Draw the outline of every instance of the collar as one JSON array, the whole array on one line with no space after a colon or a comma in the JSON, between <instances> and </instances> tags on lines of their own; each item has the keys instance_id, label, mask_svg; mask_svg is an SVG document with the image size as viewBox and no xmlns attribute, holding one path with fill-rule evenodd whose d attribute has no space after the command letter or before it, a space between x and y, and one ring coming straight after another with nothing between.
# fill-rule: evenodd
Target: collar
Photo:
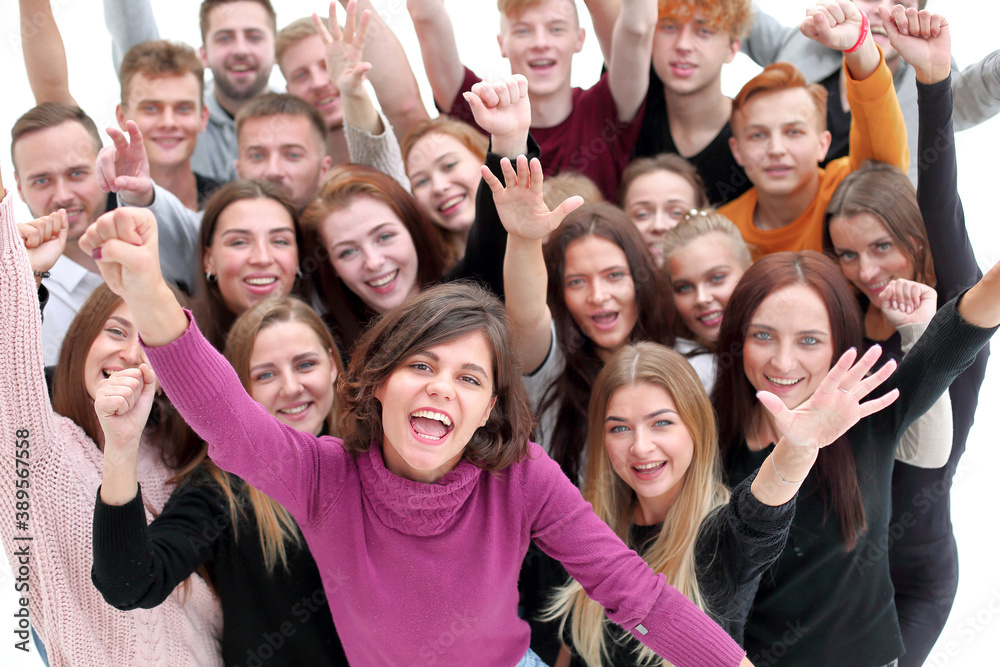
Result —
<instances>
[{"instance_id":1,"label":"collar","mask_svg":"<svg viewBox=\"0 0 1000 667\"><path fill-rule=\"evenodd\" d=\"M357 463L366 503L373 512L388 527L408 535L421 536L441 535L455 523L484 471L465 459L461 460L456 467L435 483L427 484L402 478L389 471L384 464L380 445L374 442L367 452L358 455Z\"/></svg>"},{"instance_id":2,"label":"collar","mask_svg":"<svg viewBox=\"0 0 1000 667\"><path fill-rule=\"evenodd\" d=\"M73 292L79 285L92 276L99 282L102 282L101 276L90 271L64 255L61 255L50 270L50 276L47 280L53 282L61 287L68 293Z\"/></svg>"}]
</instances>

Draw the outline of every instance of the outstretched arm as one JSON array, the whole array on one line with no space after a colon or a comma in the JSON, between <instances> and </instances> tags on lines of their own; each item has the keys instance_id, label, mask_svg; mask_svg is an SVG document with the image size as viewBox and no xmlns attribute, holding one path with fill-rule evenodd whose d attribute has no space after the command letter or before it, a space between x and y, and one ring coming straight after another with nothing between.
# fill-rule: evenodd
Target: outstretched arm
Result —
<instances>
[{"instance_id":1,"label":"outstretched arm","mask_svg":"<svg viewBox=\"0 0 1000 667\"><path fill-rule=\"evenodd\" d=\"M77 102L70 93L68 79L68 69L65 48L59 29L55 21L49 0L19 0L21 24L21 37L22 49L30 86L36 103L53 102L77 106Z\"/></svg>"},{"instance_id":2,"label":"outstretched arm","mask_svg":"<svg viewBox=\"0 0 1000 667\"><path fill-rule=\"evenodd\" d=\"M517 173L508 159L501 161L506 187L487 169L483 167L483 176L493 193L501 219L508 233L507 245L504 264L504 287L507 312L513 326L513 333L524 369L533 371L542 365L553 343L551 333L551 313L547 304L548 277L542 250L542 238L557 228L567 214L582 205L583 199L577 196L567 199L551 213L542 201L543 181L541 165L537 158L531 160L530 165L525 157L521 156L517 158Z\"/></svg>"},{"instance_id":3,"label":"outstretched arm","mask_svg":"<svg viewBox=\"0 0 1000 667\"><path fill-rule=\"evenodd\" d=\"M751 488L754 496L763 503L769 505L781 505L792 499L816 461L820 449L834 442L861 419L887 407L899 397L899 390L895 389L864 403L860 402L886 380L896 368L895 361L889 361L873 374L867 375L881 354L881 347L876 345L871 348L855 363L857 352L853 348L844 353L827 375L810 399L793 410L789 410L779 398L770 392L762 391L757 394L762 405L770 413L781 436L773 451L763 463Z\"/></svg>"},{"instance_id":4,"label":"outstretched arm","mask_svg":"<svg viewBox=\"0 0 1000 667\"><path fill-rule=\"evenodd\" d=\"M371 17L367 38L361 58L373 66L368 76L382 110L400 140L415 123L429 117L420 95L419 87L406 54L396 35L375 10L370 0L358 0L358 11L370 11ZM346 6L345 0L340 1Z\"/></svg>"},{"instance_id":5,"label":"outstretched arm","mask_svg":"<svg viewBox=\"0 0 1000 667\"><path fill-rule=\"evenodd\" d=\"M601 49L602 54L606 63L611 61L613 40L616 23L622 8L622 0L583 0L590 15L595 34Z\"/></svg>"},{"instance_id":6,"label":"outstretched arm","mask_svg":"<svg viewBox=\"0 0 1000 667\"><path fill-rule=\"evenodd\" d=\"M112 38L112 53L115 72L118 73L125 54L132 47L143 42L160 38L150 0L104 0L105 23Z\"/></svg>"},{"instance_id":7,"label":"outstretched arm","mask_svg":"<svg viewBox=\"0 0 1000 667\"><path fill-rule=\"evenodd\" d=\"M608 84L617 109L619 119L624 122L632 122L644 102L647 93L653 40L657 19L657 0L623 0L622 9L615 24L609 65Z\"/></svg>"},{"instance_id":8,"label":"outstretched arm","mask_svg":"<svg viewBox=\"0 0 1000 667\"><path fill-rule=\"evenodd\" d=\"M356 20L357 0L351 0L347 3L344 29L342 31L337 21L335 1L329 4L329 30L317 14L313 14L313 22L324 45L328 74L332 83L340 90L344 113L344 122L373 135L380 135L385 129L373 104L364 86L365 74L372 68L372 64L361 60L362 54L372 15L367 9Z\"/></svg>"},{"instance_id":9,"label":"outstretched arm","mask_svg":"<svg viewBox=\"0 0 1000 667\"><path fill-rule=\"evenodd\" d=\"M1000 113L1000 49L988 55L980 61L954 73L952 85L955 103L955 129L959 131L968 129L986 121Z\"/></svg>"},{"instance_id":10,"label":"outstretched arm","mask_svg":"<svg viewBox=\"0 0 1000 667\"><path fill-rule=\"evenodd\" d=\"M425 69L437 106L443 109L450 109L460 90L464 75L464 69L460 60L452 22L446 11L443 0L407 0L407 9L412 19L418 40Z\"/></svg>"}]
</instances>

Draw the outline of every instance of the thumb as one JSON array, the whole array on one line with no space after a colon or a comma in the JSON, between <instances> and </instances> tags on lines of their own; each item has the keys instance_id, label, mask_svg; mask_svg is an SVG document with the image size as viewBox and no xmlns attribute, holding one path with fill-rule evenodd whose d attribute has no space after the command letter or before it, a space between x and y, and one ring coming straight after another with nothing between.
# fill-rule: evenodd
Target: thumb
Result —
<instances>
[{"instance_id":1,"label":"thumb","mask_svg":"<svg viewBox=\"0 0 1000 667\"><path fill-rule=\"evenodd\" d=\"M576 195L568 198L561 203L552 213L554 218L560 222L569 214L584 204L584 200L582 196Z\"/></svg>"},{"instance_id":2,"label":"thumb","mask_svg":"<svg viewBox=\"0 0 1000 667\"><path fill-rule=\"evenodd\" d=\"M486 113L486 108L480 97L470 92L464 92L462 97L467 101L474 116L478 122L480 115Z\"/></svg>"},{"instance_id":3,"label":"thumb","mask_svg":"<svg viewBox=\"0 0 1000 667\"><path fill-rule=\"evenodd\" d=\"M120 176L115 179L114 185L120 190L140 194L147 194L151 189L151 182L149 178L137 177Z\"/></svg>"},{"instance_id":4,"label":"thumb","mask_svg":"<svg viewBox=\"0 0 1000 667\"><path fill-rule=\"evenodd\" d=\"M143 247L117 239L110 239L99 245L100 256L96 261L103 274L105 267L109 268L116 264L127 270L136 270L148 264L148 256Z\"/></svg>"},{"instance_id":5,"label":"thumb","mask_svg":"<svg viewBox=\"0 0 1000 667\"><path fill-rule=\"evenodd\" d=\"M158 382L154 371L148 363L144 362L140 364L139 369L142 373L143 386L142 391L143 395L154 393L156 390Z\"/></svg>"},{"instance_id":6,"label":"thumb","mask_svg":"<svg viewBox=\"0 0 1000 667\"><path fill-rule=\"evenodd\" d=\"M791 424L792 418L792 413L782 401L774 394L764 390L757 392L757 398L761 403L775 419L775 424L780 433L783 434Z\"/></svg>"}]
</instances>

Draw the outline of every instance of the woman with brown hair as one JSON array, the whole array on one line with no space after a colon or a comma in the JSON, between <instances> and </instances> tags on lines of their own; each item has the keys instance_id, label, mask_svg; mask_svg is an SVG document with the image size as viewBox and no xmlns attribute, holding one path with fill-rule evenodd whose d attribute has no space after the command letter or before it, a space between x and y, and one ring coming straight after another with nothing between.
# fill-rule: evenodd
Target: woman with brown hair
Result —
<instances>
[{"instance_id":1,"label":"woman with brown hair","mask_svg":"<svg viewBox=\"0 0 1000 667\"><path fill-rule=\"evenodd\" d=\"M327 604L318 591L322 591L322 579L299 528L287 510L262 492L205 459L174 492L157 518L149 524L141 511L142 495L128 462L114 459L104 469L104 483L93 516L93 582L108 603L120 610L157 608L180 583L197 573L206 576L221 602L223 618L221 653L225 665L239 663L254 655L272 665L347 665ZM241 315L230 330L225 351L245 390L279 422L317 436L333 433L339 410L332 385L342 370L336 346L321 319L309 306L294 298L266 300ZM107 418L109 409L137 378L115 373L100 390L97 407L109 440L118 444L128 439ZM279 630L283 637L280 646L268 645L264 639L287 623L294 631Z\"/></svg>"},{"instance_id":2,"label":"woman with brown hair","mask_svg":"<svg viewBox=\"0 0 1000 667\"><path fill-rule=\"evenodd\" d=\"M5 380L0 383L0 430L13 477L0 491L3 543L12 565L22 568L25 621L14 632L20 648L29 651L28 617L44 643L53 667L82 664L221 665L214 638L220 630L218 607L206 583L196 577L156 610L121 613L106 605L90 582L92 507L108 452L93 409L98 386L110 373L136 367L144 360L130 308L106 287L99 287L84 304L70 328L61 351L52 405L47 394L41 352L38 296L25 245L14 224L12 196L7 192L0 203L0 329L0 362ZM204 449L161 395L149 397L155 417L138 425L132 463L147 493L144 505L137 508L146 518L161 510L172 489L171 479L201 454ZM41 251L59 245L58 234L45 238L32 250ZM163 628L178 640L161 644L153 628Z\"/></svg>"},{"instance_id":3,"label":"woman with brown hair","mask_svg":"<svg viewBox=\"0 0 1000 667\"><path fill-rule=\"evenodd\" d=\"M780 647L783 660L821 666L848 663L873 667L894 663L903 651L889 577L887 548L892 470L899 438L977 356L1000 322L1000 264L976 286L938 311L928 328L886 384L886 391L898 390L901 396L890 408L862 421L818 454L813 473L803 483L787 545L777 563L760 584L745 630L745 645L751 655L764 659ZM759 406L757 396L762 390L776 394L792 413L821 390L820 383L836 357L862 344L862 323L851 288L830 259L815 252L766 255L749 268L729 299L718 341L719 372L712 398L718 419L722 461L730 484L736 485L758 468L788 427ZM921 320L933 306L931 300L912 296L908 282L895 281L886 286L887 312L898 325ZM839 384L839 390L854 393L867 380L857 379ZM795 642L781 639L793 618ZM783 471L779 461L776 469L787 482L803 481Z\"/></svg>"}]
</instances>

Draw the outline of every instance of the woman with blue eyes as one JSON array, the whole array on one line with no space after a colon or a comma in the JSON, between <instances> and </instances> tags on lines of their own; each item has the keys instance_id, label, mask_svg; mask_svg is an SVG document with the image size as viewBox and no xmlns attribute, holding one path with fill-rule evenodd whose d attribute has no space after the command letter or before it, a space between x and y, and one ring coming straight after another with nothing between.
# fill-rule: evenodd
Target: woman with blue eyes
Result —
<instances>
[{"instance_id":1,"label":"woman with blue eyes","mask_svg":"<svg viewBox=\"0 0 1000 667\"><path fill-rule=\"evenodd\" d=\"M878 163L870 163L841 182L827 209L824 226L824 251L837 260L841 270L856 289L864 317L865 345L879 343L896 359L906 350L908 331L894 328L885 313L886 283L893 278L904 278L936 290L939 307L978 279L980 272L966 228L958 187L950 81L950 48L939 49L938 62L916 60L903 44L899 52L916 70L919 115L917 156L921 160L916 193L903 172ZM958 588L958 552L951 524L949 495L952 481L973 423L988 356L986 348L949 388L952 425L942 438L950 453L943 468L923 469L898 460L893 471L892 525L906 526L889 549L889 563L906 654L899 663L908 667L923 664L946 622ZM925 501L929 492L934 502Z\"/></svg>"},{"instance_id":2,"label":"woman with blue eyes","mask_svg":"<svg viewBox=\"0 0 1000 667\"><path fill-rule=\"evenodd\" d=\"M895 665L903 650L889 570L888 543L913 521L890 528L892 476L897 446L904 432L937 401L954 379L972 363L1000 321L997 287L1000 264L973 288L941 308L885 385L884 392L899 392L899 399L887 409L861 421L834 442L816 453L815 467L805 480L784 470L781 459L770 458L776 473L789 484L802 483L787 544L774 567L762 578L745 627L744 644L752 661L765 662L780 649L782 663L820 665L850 664L871 667ZM711 400L719 421L719 444L727 483L734 487L762 467L787 428L757 401L760 391L775 394L793 414L824 389L821 383L835 360L846 351L862 345L863 322L849 284L830 258L811 251L775 253L760 259L747 270L730 297L718 339L719 370ZM887 284L883 311L897 327L926 320L936 301L904 280ZM833 391L855 393L868 381L860 376L842 382ZM881 368L897 366L892 359ZM880 349L874 345L865 356Z\"/></svg>"},{"instance_id":3,"label":"woman with blue eyes","mask_svg":"<svg viewBox=\"0 0 1000 667\"><path fill-rule=\"evenodd\" d=\"M123 610L156 608L190 577L206 577L222 606L221 658L225 664L242 664L254 655L269 665L347 665L323 590L322 577L295 521L281 505L237 477L221 471L208 458L182 472L183 479L157 517L147 526L142 491L121 499L115 495L122 479L134 479L135 471L112 457L104 467L104 481L94 512L92 580L108 604ZM342 368L339 352L321 319L307 304L293 298L268 299L242 314L231 327L224 352L249 395L281 423L314 435L335 435L338 408L333 385ZM113 376L102 391L105 397L122 395L116 383L134 381ZM281 646L268 646L265 638L275 631L282 636ZM105 439L115 438L105 425ZM289 622L294 632L281 629ZM103 404L96 402L99 416Z\"/></svg>"},{"instance_id":4,"label":"woman with blue eyes","mask_svg":"<svg viewBox=\"0 0 1000 667\"><path fill-rule=\"evenodd\" d=\"M200 282L195 310L208 338L220 350L231 325L239 315L266 298L284 297L305 286L299 284L299 248L301 244L298 212L278 187L266 181L237 180L222 186L205 205L199 240L204 280Z\"/></svg>"}]
</instances>

